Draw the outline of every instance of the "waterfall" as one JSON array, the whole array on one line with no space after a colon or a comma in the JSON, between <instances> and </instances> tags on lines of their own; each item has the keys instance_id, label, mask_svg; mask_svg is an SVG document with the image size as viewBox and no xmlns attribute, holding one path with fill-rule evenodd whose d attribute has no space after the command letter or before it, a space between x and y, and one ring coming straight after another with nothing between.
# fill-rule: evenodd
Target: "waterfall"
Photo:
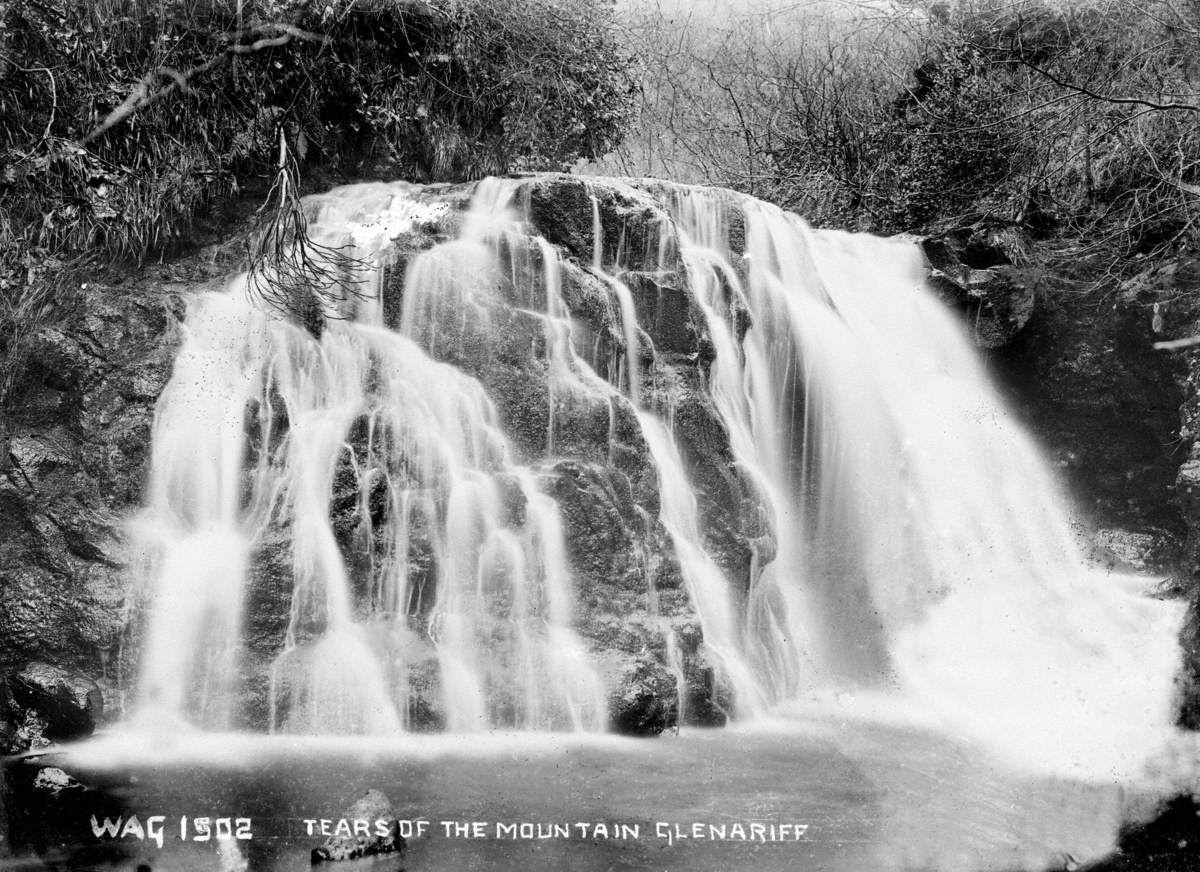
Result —
<instances>
[{"instance_id":1,"label":"waterfall","mask_svg":"<svg viewBox=\"0 0 1200 872\"><path fill-rule=\"evenodd\" d=\"M745 656L743 639L733 602L733 592L730 582L712 556L704 548L697 502L686 473L683 460L669 430L657 417L643 411L639 417L647 442L660 474L661 518L671 538L690 597L696 608L704 633L706 647L714 657L735 696L735 706L742 715L760 713L766 708L760 681ZM667 635L668 653L676 648L674 637Z\"/></svg>"},{"instance_id":2,"label":"waterfall","mask_svg":"<svg viewBox=\"0 0 1200 872\"><path fill-rule=\"evenodd\" d=\"M146 557L139 709L219 729L239 725L234 702L247 653L246 627L263 560L285 554L289 609L280 639L259 679L275 731L388 734L408 728L417 684L436 674L445 728L602 729L613 692L602 643L579 632L579 587L559 502L545 488L552 461L578 450L580 422L604 416L606 464L616 463L623 420L635 425L657 479L656 509L630 513L631 530L662 525L702 635L702 653L741 718L796 704L883 696L934 714L955 731L1034 765L1084 772L1128 770L1170 731L1180 608L1144 595L1145 580L1097 571L1086 563L1072 525L1069 500L1040 452L999 398L961 326L925 285L921 254L908 242L811 229L795 215L734 193L654 183L583 182L583 239L574 259L540 233L529 195L536 179L484 180L453 235L407 257L398 312L392 241L453 210L447 197L402 184L349 186L309 200L312 236L368 264L366 275L329 311L319 338L257 309L246 276L192 302L174 373L157 406L149 494L133 531ZM774 539L737 580L720 558L670 394L655 381L685 363L694 368L727 442L734 472L751 492ZM712 355L671 365L651 343L628 273L684 283ZM546 417L521 445L506 431L495 391L468 361L532 353L545 377ZM602 189L658 212L659 239L605 243ZM677 629L651 602L646 619L663 636L661 660L684 708L688 667ZM609 325L609 335L584 328L574 286L599 288L586 304Z\"/></svg>"},{"instance_id":3,"label":"waterfall","mask_svg":"<svg viewBox=\"0 0 1200 872\"><path fill-rule=\"evenodd\" d=\"M514 461L491 401L477 381L430 356L408 336L381 326L379 299L346 300L356 319L329 318L320 339L254 308L241 275L226 294L200 296L188 312L187 336L155 419L151 498L138 527L155 557L139 695L142 710L227 729L242 631L239 616L251 582L249 554L272 524L289 532L292 590L284 644L270 668L271 727L280 731L387 734L402 729L417 637L423 632L435 647L447 728L464 731L503 726L531 729L598 729L604 723L601 684L571 625L571 578L556 507L539 489L534 473ZM435 292L465 279L459 267L479 266L482 243L466 239L457 251L435 251L415 265L409 280ZM375 189L314 202L314 233L331 242ZM385 235L400 232L422 214L401 187L374 207L403 214L386 225ZM337 531L329 512L334 489L349 490L357 525L352 531ZM375 272L384 270L377 232L352 234L354 254L375 257ZM255 470L247 472L242 452L247 430L260 447ZM411 291L404 321L416 332L422 295ZM413 566L416 528L423 537L423 566Z\"/></svg>"},{"instance_id":4,"label":"waterfall","mask_svg":"<svg viewBox=\"0 0 1200 872\"><path fill-rule=\"evenodd\" d=\"M745 250L731 247L729 201L709 190L676 189L671 202L689 274L718 348L711 385L740 461L752 471L775 514L780 553L755 582L750 617L758 671L768 676L777 701L835 690L843 700L857 691L885 691L941 716L957 730L1028 764L1073 772L1130 771L1171 729L1181 607L1145 596L1146 580L1092 569L1083 557L1066 496L1040 452L1001 401L963 329L924 284L924 265L915 246L901 241L811 229L798 217L745 197L737 201ZM733 308L745 306L754 324L738 349Z\"/></svg>"}]
</instances>

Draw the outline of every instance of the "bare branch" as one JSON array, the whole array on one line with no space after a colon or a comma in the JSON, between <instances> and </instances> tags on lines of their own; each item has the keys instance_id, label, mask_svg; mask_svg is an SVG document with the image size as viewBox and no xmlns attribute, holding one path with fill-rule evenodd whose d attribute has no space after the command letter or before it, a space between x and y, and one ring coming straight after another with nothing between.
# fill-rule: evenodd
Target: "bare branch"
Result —
<instances>
[{"instance_id":1,"label":"bare branch","mask_svg":"<svg viewBox=\"0 0 1200 872\"><path fill-rule=\"evenodd\" d=\"M1137 97L1132 97L1103 94L1085 86L1070 82L1019 55L1015 58L1019 63L1057 85L1096 100L1112 104L1141 106L1158 111L1185 111L1200 114L1200 105L1183 102L1160 102Z\"/></svg>"},{"instance_id":2,"label":"bare branch","mask_svg":"<svg viewBox=\"0 0 1200 872\"><path fill-rule=\"evenodd\" d=\"M308 236L308 223L298 186L298 170L282 127L279 131L279 154L274 182L262 207L258 210L259 228L249 248L248 282L250 291L278 313L289 315L314 332L320 329L321 317L344 317L343 302L364 296L360 288L370 265L350 254L343 248L327 246L314 241Z\"/></svg>"},{"instance_id":3,"label":"bare branch","mask_svg":"<svg viewBox=\"0 0 1200 872\"><path fill-rule=\"evenodd\" d=\"M187 90L191 81L238 56L250 54L270 48L283 46L294 40L328 43L329 37L302 30L290 24L272 23L243 29L231 35L229 45L210 60L181 72L168 67L160 67L146 74L133 88L125 100L79 141L79 145L87 145L136 113L176 92ZM164 87L155 89L156 84L162 77L172 80ZM248 43L242 41L255 36L259 37Z\"/></svg>"}]
</instances>

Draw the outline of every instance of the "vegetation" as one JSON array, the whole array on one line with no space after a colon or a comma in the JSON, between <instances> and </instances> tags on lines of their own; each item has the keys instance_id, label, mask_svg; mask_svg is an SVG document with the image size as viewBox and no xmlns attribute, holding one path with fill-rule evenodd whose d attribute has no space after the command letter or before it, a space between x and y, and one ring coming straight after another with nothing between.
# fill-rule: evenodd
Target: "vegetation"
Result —
<instances>
[{"instance_id":1,"label":"vegetation","mask_svg":"<svg viewBox=\"0 0 1200 872\"><path fill-rule=\"evenodd\" d=\"M605 0L97 0L0 0L0 401L6 395L37 325L61 312L78 267L118 259L141 260L184 239L196 217L252 188L269 202L253 257L278 260L305 231L297 194L311 174L457 181L515 169L558 169L620 149L599 168L731 186L795 209L821 224L885 232L930 230L942 223L983 218L1075 240L1122 271L1137 258L1195 245L1200 227L1200 6L1190 0L904 0L857 4L760 0L732 14L718 2L623 6L624 21ZM303 278L315 265L301 256L282 270Z\"/></svg>"},{"instance_id":2,"label":"vegetation","mask_svg":"<svg viewBox=\"0 0 1200 872\"><path fill-rule=\"evenodd\" d=\"M197 215L238 195L246 186L289 193L264 215L267 252L283 237L304 230L291 193L313 168L340 176L385 176L419 181L462 180L514 169L562 168L581 158L594 158L616 146L629 118L634 90L629 61L615 41L610 8L599 0L162 0L0 0L0 384L0 400L21 371L22 347L45 319L61 308L74 268L92 261L142 260L184 239Z\"/></svg>"}]
</instances>

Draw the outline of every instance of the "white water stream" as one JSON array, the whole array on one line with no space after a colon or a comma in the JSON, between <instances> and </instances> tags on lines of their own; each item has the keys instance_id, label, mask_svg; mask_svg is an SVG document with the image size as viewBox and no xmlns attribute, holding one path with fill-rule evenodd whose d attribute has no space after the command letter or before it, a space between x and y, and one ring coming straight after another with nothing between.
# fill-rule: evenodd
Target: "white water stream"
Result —
<instances>
[{"instance_id":1,"label":"white water stream","mask_svg":"<svg viewBox=\"0 0 1200 872\"><path fill-rule=\"evenodd\" d=\"M959 733L1031 766L1105 777L1133 771L1171 735L1180 608L1144 596L1147 581L1094 571L1080 553L1066 497L1045 461L999 399L961 327L923 284L921 256L910 243L812 230L792 214L726 192L672 187L667 205L686 273L716 353L706 381L742 475L758 493L778 541L775 557L754 567L749 591L736 592L709 551L677 433L649 408L637 415L659 474L662 513L713 660L744 717L784 705L830 701L850 712L884 698L934 714ZM157 413L148 506L134 527L147 556L148 623L141 654L140 708L212 727L230 727L254 556L273 525L290 531L292 592L286 643L269 673L274 729L318 733L388 733L404 729L418 637L426 632L436 652L448 728L602 729L606 694L595 659L573 628L575 589L556 502L539 490L536 470L519 464L479 381L431 357L447 312L466 315L500 284L504 250L514 278L525 225L519 180L481 183L458 238L417 256L407 270L400 330L383 326L383 260L390 239L445 207L416 201L403 184L345 187L315 200L313 235L377 264L359 302L346 299L346 319L329 318L320 340L259 312L247 299L244 278L190 306L185 341ZM626 344L610 386L576 354L557 250L539 237L524 269L537 269L552 408L545 441L552 455L558 437L554 412L579 398L642 401L635 305L618 265L603 272L599 204L593 195L593 273L609 287ZM357 589L330 517L331 496L348 472L358 512L354 559L368 562L366 592ZM430 548L429 566L412 564L417 530ZM752 327L739 338L738 312L748 312Z\"/></svg>"}]
</instances>

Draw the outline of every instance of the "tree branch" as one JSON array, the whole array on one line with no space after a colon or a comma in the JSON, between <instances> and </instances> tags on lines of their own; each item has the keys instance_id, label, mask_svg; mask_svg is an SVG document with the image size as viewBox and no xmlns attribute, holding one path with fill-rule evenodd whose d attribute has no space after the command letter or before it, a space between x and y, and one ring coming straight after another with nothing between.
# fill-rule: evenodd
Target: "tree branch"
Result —
<instances>
[{"instance_id":1,"label":"tree branch","mask_svg":"<svg viewBox=\"0 0 1200 872\"><path fill-rule=\"evenodd\" d=\"M1113 104L1142 106L1156 111L1186 111L1200 114L1200 105L1182 102L1159 102L1136 97L1128 97L1102 94L1084 86L1067 81L1019 55L1015 59L1024 66L1059 86L1099 101Z\"/></svg>"},{"instance_id":2,"label":"tree branch","mask_svg":"<svg viewBox=\"0 0 1200 872\"><path fill-rule=\"evenodd\" d=\"M81 146L92 142L139 111L179 91L186 90L191 80L206 73L237 56L254 53L265 49L282 46L294 40L318 42L324 45L330 41L330 37L302 30L290 24L274 23L246 28L231 35L229 45L219 54L207 61L181 72L169 67L160 67L145 75L136 85L124 101L107 115L104 120L78 141ZM154 90L155 83L162 78L170 78L171 82L164 87ZM241 41L252 37L259 37L250 43Z\"/></svg>"}]
</instances>

